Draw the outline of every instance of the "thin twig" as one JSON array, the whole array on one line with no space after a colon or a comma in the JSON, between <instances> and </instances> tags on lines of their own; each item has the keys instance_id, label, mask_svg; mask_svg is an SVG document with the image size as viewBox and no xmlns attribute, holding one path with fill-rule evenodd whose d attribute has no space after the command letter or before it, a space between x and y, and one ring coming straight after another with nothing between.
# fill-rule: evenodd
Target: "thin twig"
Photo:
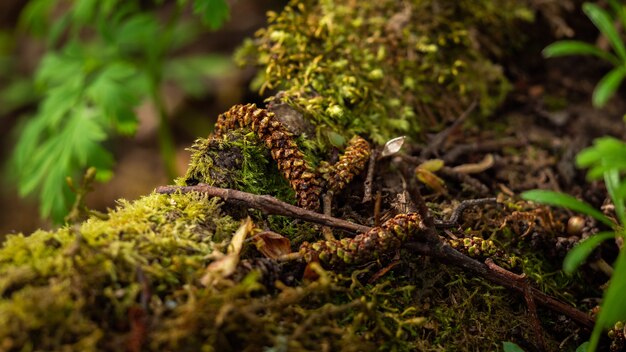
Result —
<instances>
[{"instance_id":1,"label":"thin twig","mask_svg":"<svg viewBox=\"0 0 626 352\"><path fill-rule=\"evenodd\" d=\"M537 303L554 311L565 315L584 327L590 331L594 325L594 320L588 315L577 309L550 296L535 288L528 288L515 280L511 280L499 270L492 270L488 266L457 251L448 245L443 243L438 246L432 246L432 244L412 242L405 244L406 247L419 254L426 255L462 268L467 272L471 272L492 282L517 291L523 294L527 291Z\"/></svg>"},{"instance_id":2,"label":"thin twig","mask_svg":"<svg viewBox=\"0 0 626 352\"><path fill-rule=\"evenodd\" d=\"M332 215L331 211L332 207L332 203L333 193L332 191L329 191L323 195L323 212L325 216L331 217ZM323 235L326 240L331 241L335 240L331 227L327 226L323 226L322 229L322 233Z\"/></svg>"},{"instance_id":3,"label":"thin twig","mask_svg":"<svg viewBox=\"0 0 626 352\"><path fill-rule=\"evenodd\" d=\"M452 168L447 166L444 166L439 170L443 176L453 179L467 186L475 192L480 195L489 195L489 188L477 179L467 174L458 172Z\"/></svg>"},{"instance_id":4,"label":"thin twig","mask_svg":"<svg viewBox=\"0 0 626 352\"><path fill-rule=\"evenodd\" d=\"M477 100L474 100L466 110L447 128L435 135L428 144L421 152L420 157L424 159L428 159L431 155L435 154L441 146L453 131L464 122L471 113L477 106Z\"/></svg>"},{"instance_id":5,"label":"thin twig","mask_svg":"<svg viewBox=\"0 0 626 352\"><path fill-rule=\"evenodd\" d=\"M523 295L527 305L528 311L528 315L530 316L532 328L534 333L539 350L543 351L547 350L544 337L541 328L541 323L537 313L535 301L532 294L532 287L528 281L525 274L519 275L506 270L495 263L491 258L487 258L485 261L486 266L491 270L497 272L503 276L508 278L512 281L517 281L523 288Z\"/></svg>"},{"instance_id":6,"label":"thin twig","mask_svg":"<svg viewBox=\"0 0 626 352\"><path fill-rule=\"evenodd\" d=\"M372 228L321 214L283 202L273 197L266 195L256 195L236 190L213 187L206 184L199 184L194 186L161 186L156 189L156 193L171 194L178 192L185 193L195 192L207 194L207 195L221 198L227 203L246 206L252 208L258 209L267 214L288 216L305 220L310 222L337 228L355 233L367 232Z\"/></svg>"},{"instance_id":7,"label":"thin twig","mask_svg":"<svg viewBox=\"0 0 626 352\"><path fill-rule=\"evenodd\" d=\"M374 206L374 222L375 226L380 226L381 214L381 213L382 196L380 191L377 191L376 194Z\"/></svg>"},{"instance_id":8,"label":"thin twig","mask_svg":"<svg viewBox=\"0 0 626 352\"><path fill-rule=\"evenodd\" d=\"M462 155L473 152L482 152L499 151L506 147L521 147L527 144L527 142L512 137L510 138L505 138L498 140L471 143L469 144L460 144L450 149L442 158L446 164L452 164Z\"/></svg>"},{"instance_id":9,"label":"thin twig","mask_svg":"<svg viewBox=\"0 0 626 352\"><path fill-rule=\"evenodd\" d=\"M447 220L435 221L435 226L438 228L454 227L459 224L459 220L467 208L479 205L483 205L490 204L497 205L497 198L480 198L478 199L474 199L464 200L455 208L450 216Z\"/></svg>"},{"instance_id":10,"label":"thin twig","mask_svg":"<svg viewBox=\"0 0 626 352\"><path fill-rule=\"evenodd\" d=\"M364 194L362 202L365 203L372 201L372 189L373 181L375 170L376 161L379 155L378 149L373 149L371 153L368 165L367 175L364 184Z\"/></svg>"}]
</instances>

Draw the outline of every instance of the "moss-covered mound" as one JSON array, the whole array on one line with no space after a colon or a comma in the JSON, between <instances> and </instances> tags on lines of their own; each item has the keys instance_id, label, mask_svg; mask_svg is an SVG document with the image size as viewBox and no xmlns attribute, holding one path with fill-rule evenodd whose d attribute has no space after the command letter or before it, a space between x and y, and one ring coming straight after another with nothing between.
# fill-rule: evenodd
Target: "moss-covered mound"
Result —
<instances>
[{"instance_id":1,"label":"moss-covered mound","mask_svg":"<svg viewBox=\"0 0 626 352\"><path fill-rule=\"evenodd\" d=\"M522 298L429 258L402 249L384 257L391 260L323 270L319 265L269 260L254 248L253 241L236 241L240 219L250 215L258 228L276 231L289 238L294 252L301 242L322 239L319 228L290 218L262 216L258 211L222 205L217 200L192 193L167 195L152 194L133 202L120 201L118 208L101 217L52 231L38 231L28 236L11 234L0 249L0 351L88 351L92 350L129 351L387 351L498 350L502 341L511 340L523 345L534 338ZM312 120L321 143L341 144L341 139L363 132L379 142L402 132L417 138L426 125L435 128L447 119L454 118L476 98L483 112L491 112L508 88L500 68L489 60L482 46L490 30L499 35L526 9L515 0L409 1L346 1L294 2L280 15L271 14L271 25L259 33L256 46L246 46L241 55L253 54L257 63L265 66L265 87L285 89L281 96ZM296 197L265 149L249 131L237 130L222 139L200 139L192 148L192 164L178 185L204 183L275 196L293 203ZM468 235L498 241L525 261L523 269L547 292L569 301L572 295L557 292L577 278L566 278L553 267L526 255L535 250L522 246L503 221L481 220L505 218L502 208L459 225ZM355 193L349 187L335 199L335 216L373 225L372 209L362 205L362 187ZM379 210L384 217L397 211L395 196L406 193L396 169L380 165L376 180L387 194ZM561 324L563 329L546 332L547 346L554 348L561 341L574 347L573 328L548 314L542 316L550 327ZM441 195L442 201L432 207L437 216L457 201ZM222 270L227 264L238 263L235 270ZM243 246L241 253L235 252L233 242Z\"/></svg>"},{"instance_id":2,"label":"moss-covered mound","mask_svg":"<svg viewBox=\"0 0 626 352\"><path fill-rule=\"evenodd\" d=\"M465 0L455 1L422 0L400 1L393 0L377 1L302 1L293 1L280 14L269 13L270 26L258 31L256 41L249 41L238 54L242 62L250 62L261 66L262 91L267 88L283 90L282 99L305 112L317 127L317 134L321 142L341 143L342 139L332 133L338 133L347 139L356 133L366 134L379 144L402 133L418 138L423 131L437 128L445 121L458 117L474 100L478 100L483 115L490 114L510 88L501 68L488 58L499 45L520 40L519 35L510 37L513 22L532 17L524 1L506 0L488 1Z\"/></svg>"}]
</instances>

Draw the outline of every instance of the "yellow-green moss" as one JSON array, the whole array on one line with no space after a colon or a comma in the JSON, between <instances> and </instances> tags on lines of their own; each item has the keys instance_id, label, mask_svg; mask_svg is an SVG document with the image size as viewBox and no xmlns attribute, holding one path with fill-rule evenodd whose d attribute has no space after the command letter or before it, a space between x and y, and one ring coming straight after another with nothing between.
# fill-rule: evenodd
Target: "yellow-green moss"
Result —
<instances>
[{"instance_id":1,"label":"yellow-green moss","mask_svg":"<svg viewBox=\"0 0 626 352\"><path fill-rule=\"evenodd\" d=\"M361 1L343 0L303 1L293 0L280 14L269 13L269 27L258 31L256 40L249 40L239 51L237 57L241 63L250 62L261 66L261 91L269 88L283 90L282 99L301 110L316 124L319 141L327 142L332 132L343 134L347 138L356 133L368 134L375 142L381 143L402 133L418 138L423 131L440 127L444 121L454 119L475 99L479 100L481 113L486 116L497 107L510 87L500 67L488 58L501 45L511 46L510 40L518 40L510 29L515 21L532 17L524 2L513 0L482 0L442 1L438 0L384 1Z\"/></svg>"},{"instance_id":2,"label":"yellow-green moss","mask_svg":"<svg viewBox=\"0 0 626 352\"><path fill-rule=\"evenodd\" d=\"M140 303L142 294L153 298L150 302L163 305L167 301L177 302L176 292L188 285L198 285L199 277L208 263L207 256L215 249L219 249L237 226L237 222L221 214L217 200L195 195L176 195L170 196L153 194L134 202L121 201L117 210L111 212L108 220L90 219L82 224L53 231L38 231L29 236L9 235L0 251L0 350L75 350L87 351L105 347L112 349L124 340L108 339L127 331L129 326L128 309ZM149 292L143 292L145 284L150 285Z\"/></svg>"}]
</instances>

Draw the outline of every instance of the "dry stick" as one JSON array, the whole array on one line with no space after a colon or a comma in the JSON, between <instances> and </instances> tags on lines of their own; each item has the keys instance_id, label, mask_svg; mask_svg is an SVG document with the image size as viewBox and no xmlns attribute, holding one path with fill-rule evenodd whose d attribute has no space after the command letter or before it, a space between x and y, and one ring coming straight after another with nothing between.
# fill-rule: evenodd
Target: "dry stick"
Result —
<instances>
[{"instance_id":1,"label":"dry stick","mask_svg":"<svg viewBox=\"0 0 626 352\"><path fill-rule=\"evenodd\" d=\"M454 171L452 167L443 166L439 171L445 176L456 180L468 186L474 190L478 194L482 195L486 195L489 193L489 189L483 184L480 181L469 175L461 173ZM409 155L400 155L399 158L413 165L419 165L425 160L420 157L417 157Z\"/></svg>"},{"instance_id":2,"label":"dry stick","mask_svg":"<svg viewBox=\"0 0 626 352\"><path fill-rule=\"evenodd\" d=\"M475 192L481 195L485 195L489 194L489 188L481 182L475 178L467 174L458 172L452 168L447 166L444 166L439 170L443 176L453 179L468 186Z\"/></svg>"},{"instance_id":3,"label":"dry stick","mask_svg":"<svg viewBox=\"0 0 626 352\"><path fill-rule=\"evenodd\" d=\"M329 191L323 195L323 212L325 216L331 217L332 215L331 211L332 207L332 203L333 193L332 191ZM324 237L327 241L331 241L335 240L331 227L327 226L323 226L322 229L322 233Z\"/></svg>"},{"instance_id":4,"label":"dry stick","mask_svg":"<svg viewBox=\"0 0 626 352\"><path fill-rule=\"evenodd\" d=\"M256 208L268 214L291 216L315 223L331 226L353 232L368 232L370 227L327 216L288 204L266 195L261 196L235 190L218 188L203 184L193 186L161 186L156 189L156 193L170 194L178 192L184 193L197 192L221 198L228 203ZM514 289L522 293L528 289L517 281L512 281L506 276L492 270L486 265L471 258L457 251L438 239L433 227L428 227L427 243L407 243L406 247L414 250L420 254L431 256L448 262L502 286ZM588 315L568 305L557 300L535 288L531 288L530 293L536 302L553 310L561 313L589 329L593 327L594 322ZM298 253L294 253L293 259L300 258ZM430 219L427 208L426 209L426 219ZM419 207L422 211L423 213L425 208Z\"/></svg>"},{"instance_id":5,"label":"dry stick","mask_svg":"<svg viewBox=\"0 0 626 352\"><path fill-rule=\"evenodd\" d=\"M449 218L447 220L439 221L440 222L435 221L435 226L439 228L452 227L457 225L460 218L463 214L466 209L473 206L480 205L484 205L488 204L497 205L497 198L480 198L478 199L470 199L461 201L457 207L453 211Z\"/></svg>"},{"instance_id":6,"label":"dry stick","mask_svg":"<svg viewBox=\"0 0 626 352\"><path fill-rule=\"evenodd\" d=\"M485 264L479 262L457 251L441 240L435 230L434 222L429 213L429 210L417 186L413 184L411 188L411 193L417 205L418 210L426 227L423 237L426 243L407 243L405 246L425 255L432 256L438 259L447 260L452 264L468 270L484 278L502 286L514 289L525 295L529 295L537 302L551 309L561 313L569 317L575 321L591 330L594 324L594 320L586 314L569 305L559 301L535 288L529 287L529 284L520 283L519 280L511 280L511 273L502 268L495 270L491 269ZM403 168L403 172L408 175L411 173L410 168ZM509 274L502 274L505 272Z\"/></svg>"},{"instance_id":7,"label":"dry stick","mask_svg":"<svg viewBox=\"0 0 626 352\"><path fill-rule=\"evenodd\" d=\"M435 135L429 143L428 146L423 149L420 155L421 158L426 159L435 153L441 146L451 133L453 131L463 122L465 121L470 114L476 107L478 102L475 99L470 105L449 127Z\"/></svg>"},{"instance_id":8,"label":"dry stick","mask_svg":"<svg viewBox=\"0 0 626 352\"><path fill-rule=\"evenodd\" d=\"M510 278L511 281L518 281L524 288L523 295L528 308L528 315L530 316L532 328L534 332L538 346L541 351L547 351L544 337L541 328L541 323L538 316L535 302L531 291L532 287L528 281L525 274L519 275L508 271L497 265L491 258L488 258L484 261L488 268Z\"/></svg>"},{"instance_id":9,"label":"dry stick","mask_svg":"<svg viewBox=\"0 0 626 352\"><path fill-rule=\"evenodd\" d=\"M156 189L156 193L171 194L178 192L184 193L197 192L220 198L229 203L258 209L267 214L290 216L323 225L330 226L352 232L357 233L367 232L372 229L370 227L331 217L298 207L281 201L273 197L266 195L256 195L231 189L226 189L214 187L204 184L200 184L193 186L161 186Z\"/></svg>"},{"instance_id":10,"label":"dry stick","mask_svg":"<svg viewBox=\"0 0 626 352\"><path fill-rule=\"evenodd\" d=\"M497 284L517 291L523 294L525 291L529 291L535 302L552 310L565 315L589 330L594 327L594 321L590 316L579 310L548 295L537 289L532 287L529 289L524 285L514 280L510 280L509 275L504 275L499 271L492 270L488 266L457 251L443 242L438 246L432 246L431 244L412 242L405 245L406 247L411 249L420 254L430 256L459 267L478 276L482 277Z\"/></svg>"},{"instance_id":11,"label":"dry stick","mask_svg":"<svg viewBox=\"0 0 626 352\"><path fill-rule=\"evenodd\" d=\"M375 226L380 226L381 212L382 196L380 191L377 191L374 206L374 222Z\"/></svg>"},{"instance_id":12,"label":"dry stick","mask_svg":"<svg viewBox=\"0 0 626 352\"><path fill-rule=\"evenodd\" d=\"M364 194L362 202L366 203L372 200L372 188L376 161L379 155L378 149L373 149L371 153L368 165L367 175L364 184Z\"/></svg>"},{"instance_id":13,"label":"dry stick","mask_svg":"<svg viewBox=\"0 0 626 352\"><path fill-rule=\"evenodd\" d=\"M505 147L521 147L527 144L527 142L514 138L505 138L498 140L457 145L449 150L442 159L443 159L446 164L453 164L461 155L473 152L480 152L499 151Z\"/></svg>"}]
</instances>

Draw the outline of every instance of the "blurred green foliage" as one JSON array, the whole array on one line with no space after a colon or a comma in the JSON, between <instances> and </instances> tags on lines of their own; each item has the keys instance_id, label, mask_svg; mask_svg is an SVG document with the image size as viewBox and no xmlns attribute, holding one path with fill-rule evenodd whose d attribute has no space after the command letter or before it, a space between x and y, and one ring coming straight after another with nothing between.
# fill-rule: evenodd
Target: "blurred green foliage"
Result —
<instances>
[{"instance_id":1,"label":"blurred green foliage","mask_svg":"<svg viewBox=\"0 0 626 352\"><path fill-rule=\"evenodd\" d=\"M594 106L599 107L603 107L610 98L614 96L622 82L626 76L626 46L618 31L620 29L614 24L619 23L622 28L626 27L626 9L624 4L617 0L609 0L613 14L594 3L583 3L583 10L587 16L594 24L600 32L609 42L615 53L608 50L600 48L588 43L576 40L566 40L555 42L544 49L544 56L549 57L554 57L570 55L592 55L607 61L614 65L614 68L605 75L597 84L594 91L592 99Z\"/></svg>"},{"instance_id":2,"label":"blurred green foliage","mask_svg":"<svg viewBox=\"0 0 626 352\"><path fill-rule=\"evenodd\" d=\"M200 77L215 76L231 65L228 59L216 54L204 54L189 56L175 56L174 51L192 43L204 30L219 28L229 16L226 0L179 0L175 3L166 3L161 0L148 1L94 0L67 1L61 0L30 0L21 13L19 31L45 39L46 49L32 80L21 77L8 77L9 84L0 93L4 113L24 104L38 101L36 114L26 117L19 131L19 138L10 160L9 171L18 184L20 196L38 194L41 215L61 221L75 198L65 181L67 177L76 177L89 166L97 167L96 180L105 181L111 178L114 158L104 143L113 136L132 136L137 130L139 123L134 109L145 100L151 100L159 112L159 138L161 153L170 177L174 177L174 146L160 89L164 81L173 81L190 95L200 95L204 93ZM7 54L0 58L7 63L7 69L0 72L3 77L11 76L11 57ZM198 18L187 19L182 14L189 5ZM10 38L0 37L0 44L10 47Z\"/></svg>"}]
</instances>

